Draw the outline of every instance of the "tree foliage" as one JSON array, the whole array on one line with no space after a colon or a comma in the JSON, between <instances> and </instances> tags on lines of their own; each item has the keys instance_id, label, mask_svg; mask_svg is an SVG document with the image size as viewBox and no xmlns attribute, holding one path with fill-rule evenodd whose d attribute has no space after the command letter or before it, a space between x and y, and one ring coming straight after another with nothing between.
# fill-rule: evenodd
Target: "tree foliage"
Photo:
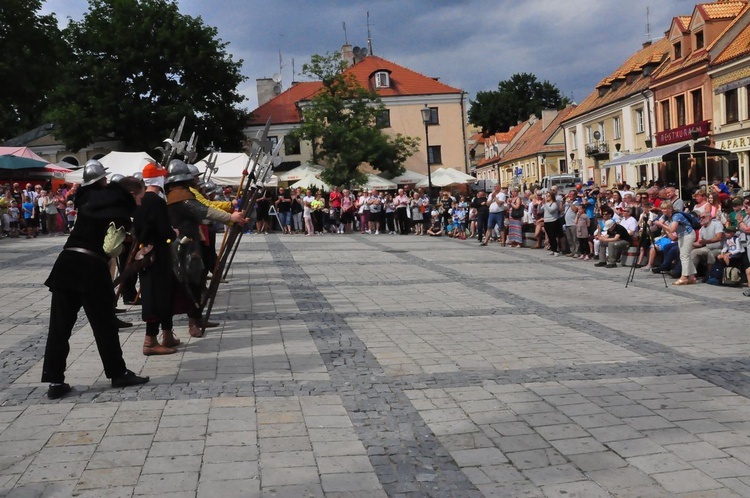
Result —
<instances>
[{"instance_id":1,"label":"tree foliage","mask_svg":"<svg viewBox=\"0 0 750 498\"><path fill-rule=\"evenodd\" d=\"M375 170L396 175L403 173L403 162L416 151L418 140L401 134L389 135L376 125L378 119L386 109L377 94L361 86L351 74L345 73L346 64L338 53L323 55L313 55L310 62L302 66L303 74L322 82L322 88L309 102L302 105L302 125L292 133L292 139L309 141L312 145L314 162L327 166L322 175L323 180L332 185L364 184L365 176L358 168L365 162Z\"/></svg>"},{"instance_id":2,"label":"tree foliage","mask_svg":"<svg viewBox=\"0 0 750 498\"><path fill-rule=\"evenodd\" d=\"M243 99L236 89L245 78L240 73L241 61L234 61L226 51L227 44L218 39L216 28L205 25L201 19L181 14L175 0L89 0L89 9L81 22L71 21L63 31L63 35L71 50L73 59L61 76L52 101L51 119L59 125L58 135L70 149L77 150L107 135L121 140L126 150L152 150L163 141L182 119L187 116L186 130L196 131L203 145L213 141L217 147L240 149L247 112L237 107Z\"/></svg>"},{"instance_id":3,"label":"tree foliage","mask_svg":"<svg viewBox=\"0 0 750 498\"><path fill-rule=\"evenodd\" d=\"M497 91L481 91L477 93L476 100L471 101L471 107L468 114L468 118L470 123L481 128L485 135L506 131L520 121L526 121L533 113L540 117L542 109L561 109L571 102L567 97L562 97L558 88L553 84L546 80L542 82L538 81L535 75L526 73L513 74L510 79L499 82Z\"/></svg>"},{"instance_id":4,"label":"tree foliage","mask_svg":"<svg viewBox=\"0 0 750 498\"><path fill-rule=\"evenodd\" d=\"M57 75L60 68L66 63L68 55L54 16L39 16L42 0L1 0L0 5L0 78L3 87L0 93L0 140L6 140L41 125L46 109L49 94L57 82Z\"/></svg>"}]
</instances>

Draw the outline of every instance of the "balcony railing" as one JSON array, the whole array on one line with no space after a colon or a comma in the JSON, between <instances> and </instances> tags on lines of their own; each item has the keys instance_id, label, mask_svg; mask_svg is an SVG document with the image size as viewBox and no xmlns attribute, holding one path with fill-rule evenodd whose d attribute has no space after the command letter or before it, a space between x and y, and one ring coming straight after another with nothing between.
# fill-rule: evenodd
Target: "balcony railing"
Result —
<instances>
[{"instance_id":1,"label":"balcony railing","mask_svg":"<svg viewBox=\"0 0 750 498\"><path fill-rule=\"evenodd\" d=\"M588 156L609 155L609 147L608 143L604 142L596 142L594 143L588 143L585 147L586 151L586 155Z\"/></svg>"}]
</instances>

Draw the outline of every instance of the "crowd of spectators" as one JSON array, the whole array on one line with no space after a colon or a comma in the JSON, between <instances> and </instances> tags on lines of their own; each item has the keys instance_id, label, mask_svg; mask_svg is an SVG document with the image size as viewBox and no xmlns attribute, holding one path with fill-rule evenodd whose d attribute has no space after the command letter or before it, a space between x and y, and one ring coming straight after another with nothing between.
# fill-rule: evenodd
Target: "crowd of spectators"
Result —
<instances>
[{"instance_id":1,"label":"crowd of spectators","mask_svg":"<svg viewBox=\"0 0 750 498\"><path fill-rule=\"evenodd\" d=\"M52 185L47 183L44 187L40 184L27 183L22 190L19 183L7 184L0 187L0 220L2 237L16 237L36 238L39 233L50 236L68 234L75 222L76 214L73 206L77 188L75 184L69 187L65 184L53 190Z\"/></svg>"}]
</instances>

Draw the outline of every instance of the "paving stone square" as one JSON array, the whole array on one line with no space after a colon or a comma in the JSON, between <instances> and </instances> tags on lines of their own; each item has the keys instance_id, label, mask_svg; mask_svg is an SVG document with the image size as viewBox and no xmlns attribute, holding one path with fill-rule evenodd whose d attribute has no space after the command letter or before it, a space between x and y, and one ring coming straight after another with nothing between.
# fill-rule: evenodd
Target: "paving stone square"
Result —
<instances>
[{"instance_id":1,"label":"paving stone square","mask_svg":"<svg viewBox=\"0 0 750 498\"><path fill-rule=\"evenodd\" d=\"M0 496L189 496L193 497L236 496L520 496L573 497L750 496L750 342L744 328L750 313L750 300L737 298L738 290L702 287L664 289L661 277L639 274L624 294L625 267L607 271L567 258L551 258L542 252L442 239L372 235L323 236L312 239L271 234L244 236L227 283L220 288L212 318L221 323L200 339L188 337L185 317L176 317L176 330L183 342L174 356L146 357L140 353L145 329L138 306L119 316L135 325L118 333L128 367L153 379L138 388L112 389L104 375L89 324L82 312L72 334L67 376L75 391L60 401L46 400L46 385L39 383L49 313L49 292L41 285L65 239L0 240L0 260L5 284L0 290L0 384Z\"/></svg>"}]
</instances>

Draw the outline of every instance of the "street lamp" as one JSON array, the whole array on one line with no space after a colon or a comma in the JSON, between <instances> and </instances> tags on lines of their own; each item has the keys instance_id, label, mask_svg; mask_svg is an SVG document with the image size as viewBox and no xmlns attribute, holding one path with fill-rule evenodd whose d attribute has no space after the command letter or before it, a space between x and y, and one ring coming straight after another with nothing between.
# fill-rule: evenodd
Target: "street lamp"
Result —
<instances>
[{"instance_id":1,"label":"street lamp","mask_svg":"<svg viewBox=\"0 0 750 498\"><path fill-rule=\"evenodd\" d=\"M427 165L428 181L430 195L430 199L432 199L433 193L433 188L431 176L431 164L429 154L429 138L428 127L431 121L431 110L426 103L421 110L422 118L425 128Z\"/></svg>"}]
</instances>

